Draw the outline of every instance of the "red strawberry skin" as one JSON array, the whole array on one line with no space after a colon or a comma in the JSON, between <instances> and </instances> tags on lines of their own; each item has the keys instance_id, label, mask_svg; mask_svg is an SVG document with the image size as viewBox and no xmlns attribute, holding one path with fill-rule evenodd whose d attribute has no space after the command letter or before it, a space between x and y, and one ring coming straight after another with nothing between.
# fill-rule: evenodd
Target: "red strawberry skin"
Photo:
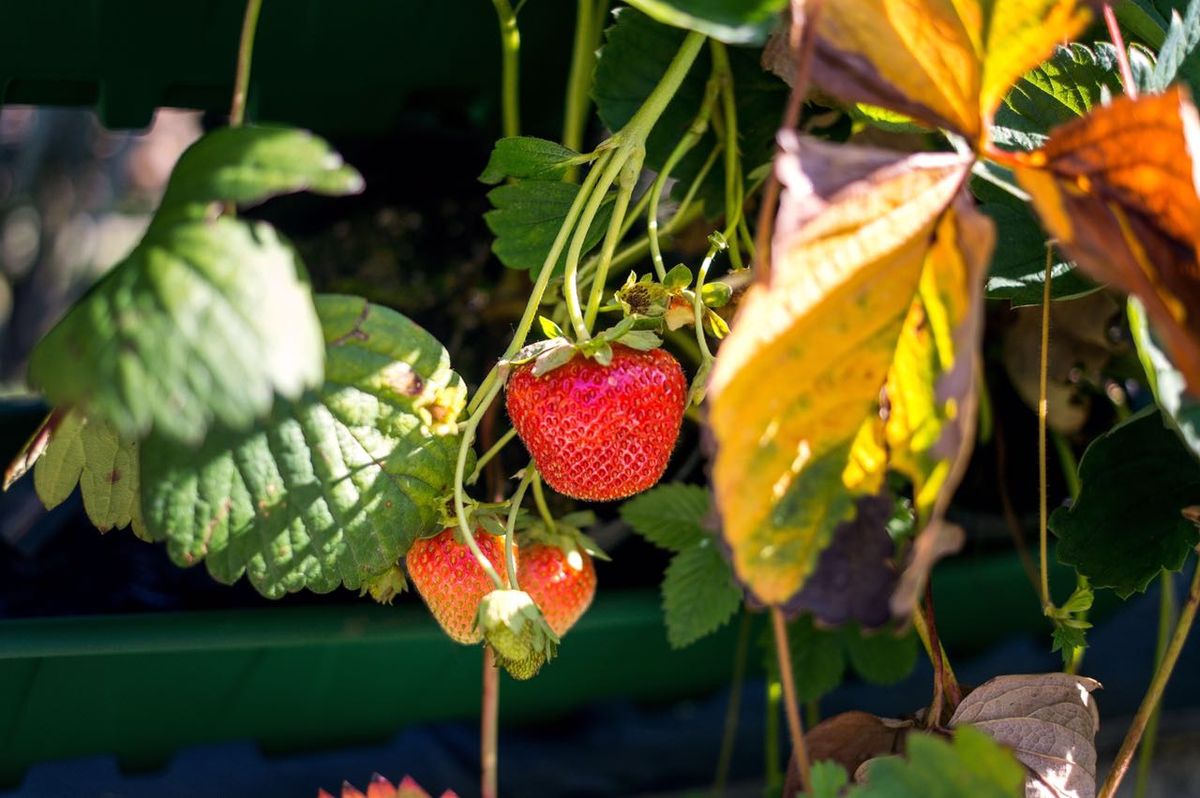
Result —
<instances>
[{"instance_id":1,"label":"red strawberry skin","mask_svg":"<svg viewBox=\"0 0 1200 798\"><path fill-rule=\"evenodd\" d=\"M495 586L476 560L467 545L457 541L454 528L447 528L434 537L420 539L413 543L406 557L410 579L445 632L458 643L469 644L481 642L483 636L474 628L479 603ZM473 535L476 543L507 585L506 570L504 563L503 538L479 530Z\"/></svg>"},{"instance_id":2,"label":"red strawberry skin","mask_svg":"<svg viewBox=\"0 0 1200 798\"><path fill-rule=\"evenodd\" d=\"M528 593L545 617L552 630L561 637L568 631L590 606L595 593L597 581L593 560L587 553L579 550L568 553L555 546L532 542L523 548L518 570L518 582L521 588Z\"/></svg>"},{"instance_id":3,"label":"red strawberry skin","mask_svg":"<svg viewBox=\"0 0 1200 798\"><path fill-rule=\"evenodd\" d=\"M677 439L687 399L687 385L682 369L674 357L660 348L643 352L616 343L609 367L579 355L563 365L539 377L532 374L532 363L516 367L509 380L506 395L507 409L513 424L546 481L555 491L581 500L608 501L628 497L649 488L662 477Z\"/></svg>"}]
</instances>

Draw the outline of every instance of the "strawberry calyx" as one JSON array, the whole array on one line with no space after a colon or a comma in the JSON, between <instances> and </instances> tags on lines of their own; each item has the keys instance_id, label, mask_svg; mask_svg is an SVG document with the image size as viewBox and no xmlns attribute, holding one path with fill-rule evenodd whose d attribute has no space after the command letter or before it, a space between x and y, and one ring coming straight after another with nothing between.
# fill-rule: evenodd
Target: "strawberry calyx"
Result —
<instances>
[{"instance_id":1,"label":"strawberry calyx","mask_svg":"<svg viewBox=\"0 0 1200 798\"><path fill-rule=\"evenodd\" d=\"M662 282L656 282L650 273L639 278L634 273L630 274L625 284L614 293L614 298L628 318L644 319L662 329L673 331L695 323L695 309L696 293L691 288L694 278L691 270L684 264L679 264L669 271ZM720 339L729 333L728 323L714 310L727 304L732 296L732 288L727 282L715 281L703 285L700 290L702 320L706 330L715 338Z\"/></svg>"},{"instance_id":2,"label":"strawberry calyx","mask_svg":"<svg viewBox=\"0 0 1200 798\"><path fill-rule=\"evenodd\" d=\"M500 365L508 372L514 366L533 363L532 372L534 376L540 377L566 364L579 355L593 359L604 367L610 365L613 358L613 345L618 343L639 351L648 351L660 347L663 339L645 327L661 328L661 323L643 318L627 317L617 324L598 333L586 342L574 342L567 338L557 324L544 317L538 317L542 330L548 337L524 347Z\"/></svg>"},{"instance_id":3,"label":"strawberry calyx","mask_svg":"<svg viewBox=\"0 0 1200 798\"><path fill-rule=\"evenodd\" d=\"M408 581L403 567L398 563L391 566L388 570L365 579L360 592L360 597L368 595L379 604L390 605L398 594L405 592L408 588Z\"/></svg>"},{"instance_id":4,"label":"strawberry calyx","mask_svg":"<svg viewBox=\"0 0 1200 798\"><path fill-rule=\"evenodd\" d=\"M521 590L504 589L491 591L481 600L476 620L476 629L494 652L497 663L515 679L525 680L533 677L544 664L556 655L559 639L546 621L542 613L529 594Z\"/></svg>"},{"instance_id":5,"label":"strawberry calyx","mask_svg":"<svg viewBox=\"0 0 1200 798\"><path fill-rule=\"evenodd\" d=\"M540 518L533 519L521 526L517 538L518 546L527 546L538 544L552 546L561 550L569 556L576 552L582 552L596 559L607 561L612 560L592 538L585 534L581 529L595 524L596 520L595 514L589 511L580 511L567 514L558 519L554 519L552 528Z\"/></svg>"}]
</instances>

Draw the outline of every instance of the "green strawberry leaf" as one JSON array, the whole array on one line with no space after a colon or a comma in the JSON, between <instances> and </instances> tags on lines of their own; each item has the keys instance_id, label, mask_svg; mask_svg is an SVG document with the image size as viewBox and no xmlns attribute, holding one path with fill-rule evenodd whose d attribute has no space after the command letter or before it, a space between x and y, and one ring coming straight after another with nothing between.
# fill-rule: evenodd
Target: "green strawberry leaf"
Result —
<instances>
[{"instance_id":1,"label":"green strawberry leaf","mask_svg":"<svg viewBox=\"0 0 1200 798\"><path fill-rule=\"evenodd\" d=\"M873 684L888 685L897 683L910 675L917 661L919 651L915 634L910 629L902 635L887 629L875 632L864 632L855 625L847 625L840 630L841 639L851 666L863 679Z\"/></svg>"},{"instance_id":2,"label":"green strawberry leaf","mask_svg":"<svg viewBox=\"0 0 1200 798\"><path fill-rule=\"evenodd\" d=\"M536 278L550 253L555 239L579 191L579 186L556 181L526 180L516 184L499 186L488 193L493 209L484 214L485 222L496 237L491 250L506 267L528 271ZM612 196L605 199L588 230L581 255L594 248L605 234L612 211ZM568 246L564 246L554 269L563 270Z\"/></svg>"},{"instance_id":3,"label":"green strawberry leaf","mask_svg":"<svg viewBox=\"0 0 1200 798\"><path fill-rule=\"evenodd\" d=\"M786 0L629 0L631 5L661 23L702 33L710 37L729 44L762 44L781 23L780 14L787 6Z\"/></svg>"},{"instance_id":4,"label":"green strawberry leaf","mask_svg":"<svg viewBox=\"0 0 1200 798\"><path fill-rule=\"evenodd\" d=\"M812 764L810 774L811 792L803 794L816 798L838 798L844 788L850 783L845 769L834 761L820 761Z\"/></svg>"},{"instance_id":5,"label":"green strawberry leaf","mask_svg":"<svg viewBox=\"0 0 1200 798\"><path fill-rule=\"evenodd\" d=\"M811 615L805 614L788 623L787 631L789 647L798 700L803 701L815 700L836 688L842 681L846 665L845 649L838 634L817 628ZM774 678L779 678L778 659L771 630L767 628L762 639L764 664L768 673Z\"/></svg>"},{"instance_id":6,"label":"green strawberry leaf","mask_svg":"<svg viewBox=\"0 0 1200 798\"><path fill-rule=\"evenodd\" d=\"M1128 302L1128 316L1131 333L1139 356L1157 402L1194 455L1200 458L1200 403L1187 392L1186 380L1154 338L1149 326L1143 306L1137 298L1131 297Z\"/></svg>"},{"instance_id":7,"label":"green strawberry leaf","mask_svg":"<svg viewBox=\"0 0 1200 798\"><path fill-rule=\"evenodd\" d=\"M1200 530L1182 514L1185 509L1200 505L1200 464L1156 406L1142 411L1091 443L1080 462L1081 492L1071 508L1059 508L1050 517L1050 527L1058 537L1057 558L1089 578L1093 588L1111 587L1122 597L1144 590L1163 569L1179 571L1190 551L1200 542Z\"/></svg>"},{"instance_id":8,"label":"green strawberry leaf","mask_svg":"<svg viewBox=\"0 0 1200 798\"><path fill-rule=\"evenodd\" d=\"M305 131L284 127L245 126L216 130L203 136L182 155L171 176L154 223L159 224L182 217L198 219L208 214L208 206L215 202L243 204L261 201L273 196L301 191L332 195L352 194L363 190L363 180L358 172L346 164L327 142Z\"/></svg>"},{"instance_id":9,"label":"green strawberry leaf","mask_svg":"<svg viewBox=\"0 0 1200 798\"><path fill-rule=\"evenodd\" d=\"M319 325L294 250L267 225L221 218L153 227L125 260L108 273L39 343L31 358L29 377L57 407L78 407L87 417L109 422L123 439L139 439L153 427L168 438L198 442L213 420L241 429L269 410L276 394L292 399L320 381L323 367Z\"/></svg>"},{"instance_id":10,"label":"green strawberry leaf","mask_svg":"<svg viewBox=\"0 0 1200 798\"><path fill-rule=\"evenodd\" d=\"M998 245L994 248L985 287L987 299L1009 300L1013 307L1041 304L1043 297L1047 237L1028 204L1001 188L985 180L977 178L970 182L971 193L981 202L979 209L992 220L996 227ZM1075 298L1097 290L1097 286L1081 274L1074 264L1063 257L1056 248L1053 257L1051 287L1051 299ZM996 166L986 165L991 172L1002 171Z\"/></svg>"},{"instance_id":11,"label":"green strawberry leaf","mask_svg":"<svg viewBox=\"0 0 1200 798\"><path fill-rule=\"evenodd\" d=\"M718 549L714 538L706 536L701 540L682 550L673 557L667 569L662 586L663 605L668 641L673 648L682 648L715 631L730 620L742 604L742 592L735 582L730 565Z\"/></svg>"},{"instance_id":12,"label":"green strawberry leaf","mask_svg":"<svg viewBox=\"0 0 1200 798\"><path fill-rule=\"evenodd\" d=\"M143 506L151 538L166 541L171 558L181 566L203 561L216 580L231 584L245 573L258 590L270 598L307 588L322 593L342 585L357 590L393 566L416 538L435 532L444 503L451 492L459 439L456 421L465 401L466 387L450 367L446 351L429 334L399 314L356 297L322 295L317 302L327 352L325 384L292 402L278 401L270 416L244 431L215 427L198 450L155 434L142 444Z\"/></svg>"},{"instance_id":13,"label":"green strawberry leaf","mask_svg":"<svg viewBox=\"0 0 1200 798\"><path fill-rule=\"evenodd\" d=\"M1200 0L1190 0L1182 17L1177 9L1170 9L1170 19L1165 40L1160 48L1148 89L1160 93L1177 80L1186 83L1194 94L1200 84L1200 57L1195 50L1200 42Z\"/></svg>"},{"instance_id":14,"label":"green strawberry leaf","mask_svg":"<svg viewBox=\"0 0 1200 798\"><path fill-rule=\"evenodd\" d=\"M616 23L606 31L606 42L599 52L592 92L601 121L611 130L620 130L633 116L658 83L686 36L685 30L658 22L635 8L621 8L616 13ZM740 151L747 176L773 157L777 124L787 97L787 85L761 67L761 50L737 47L728 51L738 112ZM656 171L662 168L681 135L690 126L703 101L711 64L707 49L700 54L647 140L645 166ZM677 182L671 194L679 200L687 191L718 142L711 128L690 152L680 160L671 173ZM719 166L709 172L697 195L710 218L719 215L724 207L725 186L723 171Z\"/></svg>"},{"instance_id":15,"label":"green strawberry leaf","mask_svg":"<svg viewBox=\"0 0 1200 798\"><path fill-rule=\"evenodd\" d=\"M33 466L35 488L46 509L52 509L67 499L79 485L86 514L93 524L102 532L131 525L137 537L146 537L140 511L138 445L133 442L121 440L113 428L102 420L86 418L77 411L70 411L57 420L48 442Z\"/></svg>"},{"instance_id":16,"label":"green strawberry leaf","mask_svg":"<svg viewBox=\"0 0 1200 798\"><path fill-rule=\"evenodd\" d=\"M907 737L907 757L885 757L874 760L868 766L867 783L855 787L847 794L848 798L1020 798L1025 795L1025 771L1009 751L981 731L970 727L956 729L952 742L948 742L931 735L913 733Z\"/></svg>"},{"instance_id":17,"label":"green strawberry leaf","mask_svg":"<svg viewBox=\"0 0 1200 798\"><path fill-rule=\"evenodd\" d=\"M695 545L707 537L702 522L709 512L709 497L707 491L698 486L674 483L657 486L625 502L620 509L621 518L632 527L634 531L656 546L678 552Z\"/></svg>"},{"instance_id":18,"label":"green strawberry leaf","mask_svg":"<svg viewBox=\"0 0 1200 798\"><path fill-rule=\"evenodd\" d=\"M1051 57L1025 75L1014 85L995 115L992 135L997 144L1028 150L1040 145L1053 127L1084 115L1094 107L1102 104L1106 94L1114 96L1122 93L1115 47L1106 43L1098 43L1092 46L1073 44L1057 47Z\"/></svg>"},{"instance_id":19,"label":"green strawberry leaf","mask_svg":"<svg viewBox=\"0 0 1200 798\"><path fill-rule=\"evenodd\" d=\"M545 181L560 180L573 164L580 163L583 158L579 153L555 142L533 137L506 137L497 141L483 172L479 177L480 182L496 185L508 178L541 180Z\"/></svg>"}]
</instances>

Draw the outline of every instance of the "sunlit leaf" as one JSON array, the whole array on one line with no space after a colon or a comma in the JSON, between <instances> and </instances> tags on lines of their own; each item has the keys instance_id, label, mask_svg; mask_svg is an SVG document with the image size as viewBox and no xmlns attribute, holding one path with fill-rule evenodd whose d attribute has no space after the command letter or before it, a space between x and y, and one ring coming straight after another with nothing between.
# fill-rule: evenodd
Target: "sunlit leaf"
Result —
<instances>
[{"instance_id":1,"label":"sunlit leaf","mask_svg":"<svg viewBox=\"0 0 1200 798\"><path fill-rule=\"evenodd\" d=\"M495 185L507 178L546 180L560 180L573 163L578 161L580 154L555 142L533 137L506 137L497 141L488 162L479 178L480 182Z\"/></svg>"},{"instance_id":2,"label":"sunlit leaf","mask_svg":"<svg viewBox=\"0 0 1200 798\"><path fill-rule=\"evenodd\" d=\"M1200 79L1200 58L1196 54L1196 48L1200 41L1200 0L1192 0L1187 5L1186 12L1182 15L1176 10L1171 11L1170 22L1166 37L1160 49L1149 88L1154 91L1163 91L1174 81L1183 79L1194 92Z\"/></svg>"},{"instance_id":3,"label":"sunlit leaf","mask_svg":"<svg viewBox=\"0 0 1200 798\"><path fill-rule=\"evenodd\" d=\"M1033 202L1045 224L1069 255L1091 276L1139 297L1171 356L1194 391L1200 390L1200 268L1196 252L1200 241L1200 202L1194 177L1192 151L1200 135L1200 120L1186 90L1177 88L1161 95L1118 99L1084 118L1055 129L1044 148L1028 155L1028 166L1016 168L1018 180L1033 197Z\"/></svg>"},{"instance_id":4,"label":"sunlit leaf","mask_svg":"<svg viewBox=\"0 0 1200 798\"><path fill-rule=\"evenodd\" d=\"M745 294L731 335L721 346L709 387L710 421L718 447L712 471L717 504L738 577L765 603L783 603L802 587L839 522L852 518L855 498L875 492L887 463L852 461L851 454L863 423L877 414L880 389L888 374L902 328L943 215L965 178L968 160L949 154L898 155L887 152L829 145L808 139L784 137L785 150L776 166L785 189L773 244L770 276Z\"/></svg>"},{"instance_id":5,"label":"sunlit leaf","mask_svg":"<svg viewBox=\"0 0 1200 798\"><path fill-rule=\"evenodd\" d=\"M153 226L134 251L111 271L44 337L32 354L28 377L57 406L79 408L87 417L109 422L124 439L136 440L153 428L165 436L187 441L199 441L212 420L241 429L269 410L277 394L291 399L321 380L323 351L311 294L293 250L269 225L222 218Z\"/></svg>"},{"instance_id":6,"label":"sunlit leaf","mask_svg":"<svg viewBox=\"0 0 1200 798\"><path fill-rule=\"evenodd\" d=\"M71 411L57 419L44 450L34 465L34 482L39 497L48 509L52 509L67 499L78 484L89 520L102 532L131 525L139 537L145 536L140 509L138 447L136 443L120 439L113 428L102 420L85 418L77 411Z\"/></svg>"},{"instance_id":7,"label":"sunlit leaf","mask_svg":"<svg viewBox=\"0 0 1200 798\"><path fill-rule=\"evenodd\" d=\"M828 4L821 11L813 63L813 81L840 98L886 107L931 125L956 131L974 142L985 142L992 116L1015 81L1050 55L1056 43L1073 38L1087 24L1088 12L1073 0L1009 0L949 2L942 0L863 0Z\"/></svg>"},{"instance_id":8,"label":"sunlit leaf","mask_svg":"<svg viewBox=\"0 0 1200 798\"><path fill-rule=\"evenodd\" d=\"M245 574L258 590L271 598L306 588L321 593L343 585L353 590L392 567L415 538L434 532L452 487L458 440L456 420L465 400L465 386L450 368L446 351L428 333L399 314L356 297L324 296L318 302L327 353L325 384L294 402L277 401L272 415L244 432L215 427L198 450L151 435L142 445L143 504L151 537L166 541L169 555L181 566L204 561L214 578L230 584Z\"/></svg>"},{"instance_id":9,"label":"sunlit leaf","mask_svg":"<svg viewBox=\"0 0 1200 798\"><path fill-rule=\"evenodd\" d=\"M750 44L763 42L778 22L779 13L788 5L786 0L629 0L631 5L662 23L696 31L729 44Z\"/></svg>"},{"instance_id":10,"label":"sunlit leaf","mask_svg":"<svg viewBox=\"0 0 1200 798\"><path fill-rule=\"evenodd\" d=\"M286 127L244 126L236 128L220 128L201 137L182 155L169 180L155 223L180 217L203 218L211 203L226 202L241 204L260 201L276 195L305 191L333 195L356 193L363 189L363 179L356 170L346 164L327 142L306 131Z\"/></svg>"},{"instance_id":11,"label":"sunlit leaf","mask_svg":"<svg viewBox=\"0 0 1200 798\"><path fill-rule=\"evenodd\" d=\"M1114 96L1122 92L1115 47L1104 42L1090 46L1074 43L1066 46L1058 46L1047 60L1032 69L1018 80L996 112L992 133L993 141L1002 146L1009 145L1030 149L1041 144L1051 128L1088 113L1092 108L1101 105L1106 95Z\"/></svg>"},{"instance_id":12,"label":"sunlit leaf","mask_svg":"<svg viewBox=\"0 0 1200 798\"><path fill-rule=\"evenodd\" d=\"M1155 399L1196 457L1200 458L1200 401L1186 392L1186 380L1163 351L1149 329L1141 303L1135 298L1130 298L1128 305L1129 324L1138 355L1149 378Z\"/></svg>"},{"instance_id":13,"label":"sunlit leaf","mask_svg":"<svg viewBox=\"0 0 1200 798\"><path fill-rule=\"evenodd\" d=\"M1123 596L1144 590L1163 569L1179 570L1200 539L1200 532L1183 510L1200 504L1200 464L1157 408L1151 406L1092 442L1080 463L1081 490L1072 507L1054 510L1049 526L1058 537L1057 558L1089 578L1094 588L1111 587Z\"/></svg>"}]
</instances>

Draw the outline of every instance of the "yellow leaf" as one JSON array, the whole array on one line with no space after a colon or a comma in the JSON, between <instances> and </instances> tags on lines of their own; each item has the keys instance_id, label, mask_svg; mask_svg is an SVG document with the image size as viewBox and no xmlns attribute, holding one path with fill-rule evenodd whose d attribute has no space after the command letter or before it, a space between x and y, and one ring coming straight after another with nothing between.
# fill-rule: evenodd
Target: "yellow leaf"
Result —
<instances>
[{"instance_id":1,"label":"yellow leaf","mask_svg":"<svg viewBox=\"0 0 1200 798\"><path fill-rule=\"evenodd\" d=\"M33 466L35 487L44 505L50 510L67 499L78 484L82 494L85 511L94 525L102 532L131 525L139 538L147 539L140 513L139 469L137 444L120 440L114 428L102 420L83 416L79 411L69 411L52 432L49 441L40 457Z\"/></svg>"},{"instance_id":2,"label":"yellow leaf","mask_svg":"<svg viewBox=\"0 0 1200 798\"><path fill-rule=\"evenodd\" d=\"M831 145L804 138L786 136L777 169L783 188L768 280L747 291L732 332L720 349L709 387L710 421L717 445L713 476L716 498L738 577L765 603L780 604L801 588L837 523L852 516L855 498L878 490L885 463L852 456L863 422L878 413L878 399L941 216L962 185L971 161L949 154L900 155L869 149Z\"/></svg>"},{"instance_id":3,"label":"yellow leaf","mask_svg":"<svg viewBox=\"0 0 1200 798\"><path fill-rule=\"evenodd\" d=\"M979 340L982 328L983 280L994 241L994 227L965 201L941 219L920 280L919 289L906 318L886 384L887 414L884 432L892 468L906 475L913 483L914 500L920 527L941 516L966 464L974 435Z\"/></svg>"},{"instance_id":4,"label":"yellow leaf","mask_svg":"<svg viewBox=\"0 0 1200 798\"><path fill-rule=\"evenodd\" d=\"M986 143L992 116L1015 80L1049 56L1057 42L1072 38L1086 26L1090 13L1077 0L843 0L824 4L819 20L812 72L814 82L837 97L888 108L934 126L956 131L981 147Z\"/></svg>"},{"instance_id":5,"label":"yellow leaf","mask_svg":"<svg viewBox=\"0 0 1200 798\"><path fill-rule=\"evenodd\" d=\"M1110 283L1141 299L1178 368L1186 376L1191 392L1200 392L1200 261L1196 255L1200 240L1200 205L1194 173L1193 148L1200 144L1200 119L1186 89L1174 88L1164 94L1131 100L1123 97L1053 131L1045 146L1019 162L1014 171L1049 230L1078 265L1098 281Z\"/></svg>"}]
</instances>

